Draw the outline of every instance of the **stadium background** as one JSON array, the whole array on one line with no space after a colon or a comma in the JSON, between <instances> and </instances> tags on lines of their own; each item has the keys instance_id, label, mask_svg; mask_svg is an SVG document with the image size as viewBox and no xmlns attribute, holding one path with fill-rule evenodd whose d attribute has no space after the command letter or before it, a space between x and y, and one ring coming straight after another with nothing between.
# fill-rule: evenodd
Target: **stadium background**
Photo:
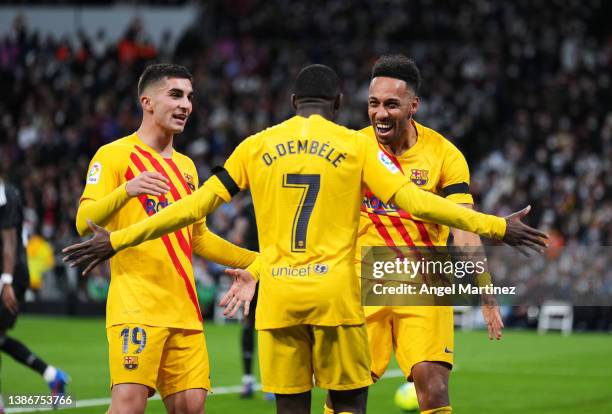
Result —
<instances>
[{"instance_id":1,"label":"stadium background","mask_svg":"<svg viewBox=\"0 0 612 414\"><path fill-rule=\"evenodd\" d=\"M112 18L86 19L88 11L102 13L119 4L101 1L86 4L22 2L0 8L0 166L23 193L29 237L28 256L34 285L25 312L55 314L50 317L22 316L14 333L42 355L56 356L73 376L73 391L81 398L106 398L106 348L101 319L109 275L103 266L87 279L61 264L60 248L79 239L73 224L89 160L98 147L137 129L140 117L136 94L137 77L148 62L170 61L188 66L194 74L195 106L185 132L175 140L178 148L193 158L203 179L245 137L292 115L289 98L293 76L308 62L326 63L341 74L346 103L337 122L358 129L368 124L366 104L370 68L380 53L403 52L415 59L423 75L422 105L415 119L449 137L465 154L472 173L472 189L479 210L503 216L530 203L533 208L527 223L550 231L554 246L612 246L612 96L611 89L612 49L611 4L604 1L475 1L456 2L235 0L194 3L182 1L131 2ZM508 328L501 344L487 344L484 332L458 333L458 372L452 376L451 395L459 412L487 412L482 404L494 404L498 412L610 412L612 412L612 308L574 308L574 330L591 332L565 337L538 337L529 328L535 327L537 307L504 308ZM240 383L238 327L207 324L213 372L219 359L220 386ZM237 243L244 242L244 208L247 196L219 210L209 221L211 229ZM224 284L221 267L195 259L194 264L206 318L212 318L214 297ZM4 358L2 366L2 392L40 390L38 379ZM240 402L236 396L219 394L208 403L209 412L273 411L264 401ZM370 412L391 412L392 392L402 380L398 378L372 388ZM67 11L69 25L54 19L36 20L41 9ZM73 355L65 355L73 340L84 348Z\"/></svg>"}]
</instances>

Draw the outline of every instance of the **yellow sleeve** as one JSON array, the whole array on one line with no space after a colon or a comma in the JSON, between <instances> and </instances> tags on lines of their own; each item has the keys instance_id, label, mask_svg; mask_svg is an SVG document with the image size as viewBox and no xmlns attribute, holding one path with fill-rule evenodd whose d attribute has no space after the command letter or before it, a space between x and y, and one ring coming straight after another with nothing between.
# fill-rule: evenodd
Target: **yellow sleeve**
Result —
<instances>
[{"instance_id":1,"label":"yellow sleeve","mask_svg":"<svg viewBox=\"0 0 612 414\"><path fill-rule=\"evenodd\" d=\"M246 269L253 277L256 281L259 281L260 277L261 269L261 257L259 254L255 259Z\"/></svg>"},{"instance_id":2,"label":"yellow sleeve","mask_svg":"<svg viewBox=\"0 0 612 414\"><path fill-rule=\"evenodd\" d=\"M504 237L506 229L506 222L504 218L485 214L464 207L431 193L420 190L417 186L410 182L399 189L393 197L394 203L409 213L425 220L471 232L487 237L501 239Z\"/></svg>"},{"instance_id":3,"label":"yellow sleeve","mask_svg":"<svg viewBox=\"0 0 612 414\"><path fill-rule=\"evenodd\" d=\"M364 136L362 140L362 145L364 145L365 157L362 174L362 180L372 192L384 202L387 203L400 188L410 182L408 178L402 174L398 167L396 167L392 160L378 147L374 141Z\"/></svg>"},{"instance_id":4,"label":"yellow sleeve","mask_svg":"<svg viewBox=\"0 0 612 414\"><path fill-rule=\"evenodd\" d=\"M172 204L148 218L126 228L110 233L110 240L114 250L119 251L131 246L137 245L145 241L155 239L164 235L175 231L199 220L216 209L223 201L214 191L214 186L209 184L212 180L213 184L216 177L211 177L202 187L190 195Z\"/></svg>"},{"instance_id":5,"label":"yellow sleeve","mask_svg":"<svg viewBox=\"0 0 612 414\"><path fill-rule=\"evenodd\" d=\"M249 183L247 171L247 164L249 160L248 155L248 149L250 140L248 137L235 149L226 161L223 168L217 167L212 170L218 180L214 183L214 189L217 195L227 202L238 192L249 187Z\"/></svg>"},{"instance_id":6,"label":"yellow sleeve","mask_svg":"<svg viewBox=\"0 0 612 414\"><path fill-rule=\"evenodd\" d=\"M90 232L87 222L88 219L101 226L103 226L109 221L113 214L126 204L129 199L126 189L126 182L100 199L95 201L89 198L83 199L78 209L76 217L76 226L78 233L82 236Z\"/></svg>"},{"instance_id":7,"label":"yellow sleeve","mask_svg":"<svg viewBox=\"0 0 612 414\"><path fill-rule=\"evenodd\" d=\"M76 223L76 227L79 234L82 235L89 233L89 229L86 222L88 218L100 225L105 225L113 215L117 211L126 204L129 198L125 188L125 185L120 178L121 171L119 171L117 160L120 156L111 146L103 146L95 154L90 163L86 179L86 185L80 200L80 205L77 212Z\"/></svg>"},{"instance_id":8,"label":"yellow sleeve","mask_svg":"<svg viewBox=\"0 0 612 414\"><path fill-rule=\"evenodd\" d=\"M226 202L230 201L232 197L240 191L249 187L248 177L246 169L246 165L248 161L247 152L247 139L236 148L227 160L223 167L215 167L212 171L214 175L207 181L208 186L215 194Z\"/></svg>"},{"instance_id":9,"label":"yellow sleeve","mask_svg":"<svg viewBox=\"0 0 612 414\"><path fill-rule=\"evenodd\" d=\"M208 229L204 221L197 223L194 227L192 242L192 249L194 253L208 260L221 264L225 266L244 269L254 261L258 253L237 246L222 238Z\"/></svg>"},{"instance_id":10,"label":"yellow sleeve","mask_svg":"<svg viewBox=\"0 0 612 414\"><path fill-rule=\"evenodd\" d=\"M117 148L110 145L101 146L93 157L90 163L86 179L85 188L80 200L81 203L84 199L99 200L114 190L121 184L120 174L123 174L119 170L117 161L121 156Z\"/></svg>"},{"instance_id":11,"label":"yellow sleeve","mask_svg":"<svg viewBox=\"0 0 612 414\"><path fill-rule=\"evenodd\" d=\"M474 204L472 196L469 189L470 181L470 175L469 168L464 156L455 146L448 142L448 148L445 154L443 161L441 174L440 187L441 192L445 198L458 204Z\"/></svg>"},{"instance_id":12,"label":"yellow sleeve","mask_svg":"<svg viewBox=\"0 0 612 414\"><path fill-rule=\"evenodd\" d=\"M225 266L244 269L255 260L257 253L240 247L233 244L214 233L206 226L206 219L205 217L193 224L192 249L194 253L208 260L221 264ZM215 188L215 191L220 192L223 190L218 184L218 177L210 181L209 188ZM192 173L195 180L195 186L199 181L197 170L190 159L192 166Z\"/></svg>"}]
</instances>

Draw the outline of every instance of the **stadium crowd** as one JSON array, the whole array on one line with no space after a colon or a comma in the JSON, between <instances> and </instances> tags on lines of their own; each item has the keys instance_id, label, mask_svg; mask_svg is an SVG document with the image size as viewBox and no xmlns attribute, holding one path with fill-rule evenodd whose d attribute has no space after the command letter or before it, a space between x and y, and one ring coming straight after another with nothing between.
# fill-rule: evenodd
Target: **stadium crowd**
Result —
<instances>
[{"instance_id":1,"label":"stadium crowd","mask_svg":"<svg viewBox=\"0 0 612 414\"><path fill-rule=\"evenodd\" d=\"M501 216L531 203L530 224L551 231L554 246L612 246L612 32L605 18L612 6L597 0L495 2L486 0L447 3L384 1L377 2L236 0L206 2L196 23L178 39L167 37L159 44L153 44L140 20L134 20L118 43L109 43L103 28L92 38L83 33L59 39L29 27L26 19L17 19L9 33L0 36L0 161L3 170L22 189L29 232L39 236L37 246L27 249L38 261L42 273L50 268L56 275L67 272L57 259L53 267L47 256L59 255L61 248L78 237L73 225L89 159L100 146L137 129L140 112L136 98L137 76L150 61L171 61L188 66L194 75L195 106L184 134L178 138L178 147L194 159L201 179L208 177L211 167L219 164L243 138L292 115L289 99L291 81L301 66L314 61L334 66L343 80L345 104L338 122L357 129L368 125L366 106L371 65L380 54L397 51L411 56L420 67L423 78L421 106L415 119L449 137L465 154L472 171L471 189L478 209ZM215 231L231 236L244 202L224 207L208 222ZM218 268L202 262L198 268L206 286L220 273ZM78 280L81 300L91 300L96 289ZM603 278L612 284L612 274Z\"/></svg>"}]
</instances>

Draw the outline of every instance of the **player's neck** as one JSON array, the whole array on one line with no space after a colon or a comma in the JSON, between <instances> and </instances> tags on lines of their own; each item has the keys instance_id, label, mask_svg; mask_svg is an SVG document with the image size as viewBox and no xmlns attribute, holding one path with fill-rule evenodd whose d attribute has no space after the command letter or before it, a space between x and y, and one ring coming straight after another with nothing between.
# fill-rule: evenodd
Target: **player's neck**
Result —
<instances>
[{"instance_id":1,"label":"player's neck","mask_svg":"<svg viewBox=\"0 0 612 414\"><path fill-rule=\"evenodd\" d=\"M171 158L173 151L173 133L161 130L152 125L147 125L144 121L136 132L140 140L154 150L160 155L165 158Z\"/></svg>"},{"instance_id":2,"label":"player's neck","mask_svg":"<svg viewBox=\"0 0 612 414\"><path fill-rule=\"evenodd\" d=\"M408 126L400 138L395 142L390 145L387 145L386 148L390 153L396 156L400 156L417 143L418 139L418 133L413 123L410 121Z\"/></svg>"},{"instance_id":3,"label":"player's neck","mask_svg":"<svg viewBox=\"0 0 612 414\"><path fill-rule=\"evenodd\" d=\"M333 120L334 115L332 110L320 106L310 105L305 105L304 107L300 106L295 113L299 116L306 118L310 117L312 115L319 115L328 120Z\"/></svg>"}]
</instances>

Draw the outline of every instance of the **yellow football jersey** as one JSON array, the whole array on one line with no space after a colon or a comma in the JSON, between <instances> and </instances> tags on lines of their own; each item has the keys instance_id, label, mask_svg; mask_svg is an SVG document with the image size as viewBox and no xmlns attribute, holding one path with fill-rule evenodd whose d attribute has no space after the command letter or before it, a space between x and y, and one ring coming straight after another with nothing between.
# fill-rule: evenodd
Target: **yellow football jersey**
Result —
<instances>
[{"instance_id":1,"label":"yellow football jersey","mask_svg":"<svg viewBox=\"0 0 612 414\"><path fill-rule=\"evenodd\" d=\"M403 174L423 190L437 194L457 203L466 204L473 204L473 199L469 191L470 177L468 165L463 155L451 142L435 131L412 120L417 132L417 143L397 158L378 144L373 127L369 126L360 131L379 146L389 157ZM446 246L450 230L447 226L420 220L394 205L382 202L367 188L362 203L356 254L357 272L361 272L361 255L363 247L376 246ZM443 313L438 318L446 324L444 311L422 307L416 310L409 307L393 306L394 312L411 315L425 311L425 315ZM368 320L384 309L377 306L366 306L364 310ZM452 315L448 321L452 326Z\"/></svg>"},{"instance_id":2,"label":"yellow football jersey","mask_svg":"<svg viewBox=\"0 0 612 414\"><path fill-rule=\"evenodd\" d=\"M196 222L242 189L251 188L259 234L260 255L251 268L258 268L261 298L257 311L256 328L270 329L303 324L330 326L361 324L364 320L360 302L359 284L355 280L354 261L363 184L387 204L392 197L407 209L449 225L491 237L502 238L506 230L506 220L463 208L430 193L421 191L400 170L373 140L356 131L348 130L315 114L307 118L297 116L248 138L239 145L222 168L191 196L181 200L148 219L111 233L110 239L116 252Z\"/></svg>"},{"instance_id":3,"label":"yellow football jersey","mask_svg":"<svg viewBox=\"0 0 612 414\"><path fill-rule=\"evenodd\" d=\"M397 158L386 151L383 147L379 146L395 164L398 169L414 183L422 189L444 197L454 202L464 204L473 204L473 199L469 191L470 177L468 165L463 155L451 142L435 131L412 120L417 132L417 143ZM449 227L421 220L411 215L394 205L383 202L367 188L362 202L358 246L446 246L449 235ZM360 131L378 144L373 127L369 126Z\"/></svg>"},{"instance_id":4,"label":"yellow football jersey","mask_svg":"<svg viewBox=\"0 0 612 414\"><path fill-rule=\"evenodd\" d=\"M302 324L332 326L364 323L364 319L353 262L363 182L386 203L408 181L373 142L358 132L340 126L317 115L307 118L295 116L282 123L249 137L238 146L225 164L225 168L239 189L251 188L259 234L261 268L259 294L261 298L257 306L256 325L258 329L270 329ZM218 194L227 201L228 195Z\"/></svg>"},{"instance_id":5,"label":"yellow football jersey","mask_svg":"<svg viewBox=\"0 0 612 414\"><path fill-rule=\"evenodd\" d=\"M191 260L192 254L192 234L202 232L203 220L173 233L120 252L110 259L111 281L107 304L106 327L120 324L131 323L188 329L202 330L202 320L196 293ZM158 197L147 195L132 198L111 217L106 227L111 231L126 227L144 219L195 190L198 182L197 170L191 159L175 151L171 158L163 158L140 140L135 133L101 147L91 160L81 203L102 198L127 181L145 171L158 171L170 181L170 190L167 195Z\"/></svg>"}]
</instances>

